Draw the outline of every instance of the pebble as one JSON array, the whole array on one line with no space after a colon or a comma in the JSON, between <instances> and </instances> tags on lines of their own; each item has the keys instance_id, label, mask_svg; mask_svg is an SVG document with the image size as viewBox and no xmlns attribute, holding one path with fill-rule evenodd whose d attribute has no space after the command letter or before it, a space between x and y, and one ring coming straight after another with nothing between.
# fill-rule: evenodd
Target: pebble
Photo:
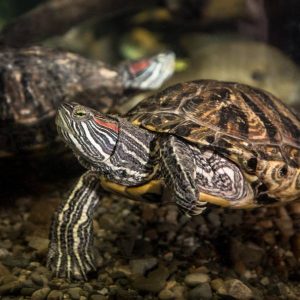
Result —
<instances>
[{"instance_id":1,"label":"pebble","mask_svg":"<svg viewBox=\"0 0 300 300\"><path fill-rule=\"evenodd\" d=\"M31 278L34 283L38 285L42 286L48 282L47 278L44 277L46 276L41 275L38 273L35 272L31 274Z\"/></svg>"},{"instance_id":2,"label":"pebble","mask_svg":"<svg viewBox=\"0 0 300 300\"><path fill-rule=\"evenodd\" d=\"M218 278L211 281L211 286L218 294L222 295L226 295L227 292L224 280L220 278Z\"/></svg>"},{"instance_id":3,"label":"pebble","mask_svg":"<svg viewBox=\"0 0 300 300\"><path fill-rule=\"evenodd\" d=\"M29 243L28 244L30 247L36 250L38 254L46 254L48 250L49 242L49 240L48 239L35 236L31 236L33 237L28 237L27 239Z\"/></svg>"},{"instance_id":4,"label":"pebble","mask_svg":"<svg viewBox=\"0 0 300 300\"><path fill-rule=\"evenodd\" d=\"M250 288L244 284L244 283L237 279L229 279L225 281L226 291L227 289L227 295L228 295L236 299L243 300L251 299L253 295L253 294Z\"/></svg>"},{"instance_id":5,"label":"pebble","mask_svg":"<svg viewBox=\"0 0 300 300\"><path fill-rule=\"evenodd\" d=\"M53 290L48 294L47 299L48 300L59 300L63 299L63 293L60 291L57 290Z\"/></svg>"},{"instance_id":6,"label":"pebble","mask_svg":"<svg viewBox=\"0 0 300 300\"><path fill-rule=\"evenodd\" d=\"M287 285L281 282L280 281L277 285L278 291L279 289L279 294L283 297L285 298L283 299L300 299L295 297L297 296L295 296L295 295Z\"/></svg>"},{"instance_id":7,"label":"pebble","mask_svg":"<svg viewBox=\"0 0 300 300\"><path fill-rule=\"evenodd\" d=\"M210 281L210 277L207 274L203 273L191 273L193 274L189 274L185 277L184 281L187 285L192 287L197 286L197 285L202 283L206 283Z\"/></svg>"},{"instance_id":8,"label":"pebble","mask_svg":"<svg viewBox=\"0 0 300 300\"><path fill-rule=\"evenodd\" d=\"M189 291L188 295L188 299L191 300L207 299L211 299L212 297L212 291L210 286L209 283L203 283L201 284Z\"/></svg>"},{"instance_id":9,"label":"pebble","mask_svg":"<svg viewBox=\"0 0 300 300\"><path fill-rule=\"evenodd\" d=\"M262 285L266 286L270 284L270 281L268 277L263 277L260 281Z\"/></svg>"},{"instance_id":10,"label":"pebble","mask_svg":"<svg viewBox=\"0 0 300 300\"><path fill-rule=\"evenodd\" d=\"M50 288L46 287L35 291L31 296L31 299L34 300L42 300L47 299L47 297L50 291Z\"/></svg>"},{"instance_id":11,"label":"pebble","mask_svg":"<svg viewBox=\"0 0 300 300\"><path fill-rule=\"evenodd\" d=\"M109 291L107 288L104 288L99 291L100 294L106 296L104 295L108 295Z\"/></svg>"},{"instance_id":12,"label":"pebble","mask_svg":"<svg viewBox=\"0 0 300 300\"><path fill-rule=\"evenodd\" d=\"M107 230L95 228L95 241L102 260L98 275L99 281L93 277L87 282L75 282L71 283L64 279L52 278L48 269L44 266L48 239L34 234L21 234L14 217L21 214L15 213L6 218L7 230L3 225L0 214L0 243L4 240L0 253L0 300L10 300L15 295L21 299L44 300L69 300L142 299L178 300L189 299L264 299L265 295L280 295L285 299L297 299L297 282L288 279L285 275L295 272L297 262L295 256L300 257L300 233L295 233L291 238L291 245L282 243L282 232L276 229L286 219L290 222L284 210L279 216L270 210L258 210L257 214L234 212L228 212L225 217L221 211L210 210L207 215L199 217L195 220L179 216L180 232L176 226L177 213L174 209L166 220L167 211L162 215L160 223L156 224L158 213L154 205L148 213L149 224L141 218L139 213L141 209L138 205L125 202L125 207L130 207L124 216L124 220L119 219L113 230L109 226ZM124 233L118 228L126 228L128 217L132 218L132 223L137 229L137 235L132 247L132 256L126 257L119 257L120 248L114 239ZM225 267L218 262L222 259L228 260L228 253L230 249L235 268L240 265L245 283L249 282L254 287L248 286L239 280L234 279L237 275L236 271ZM156 243L145 242L145 233L152 231L160 236ZM286 264L281 268L287 273L275 272L274 267L281 262ZM224 217L231 226L230 235L224 225ZM224 237L225 249L215 241ZM110 210L111 202L103 213L113 215ZM139 250L145 245L150 245L148 250ZM258 232L257 236L253 237L249 232ZM279 262L272 263L277 256L280 258ZM231 249L233 238L236 248ZM15 238L8 242L11 233ZM270 250L270 245L274 246L274 252ZM275 221L275 217L280 219L279 223ZM42 218L34 221L44 222ZM193 253L193 260L188 256ZM232 278L227 281L221 278ZM291 228L290 223L287 229Z\"/></svg>"},{"instance_id":13,"label":"pebble","mask_svg":"<svg viewBox=\"0 0 300 300\"><path fill-rule=\"evenodd\" d=\"M6 266L11 267L13 267L25 268L29 265L30 261L27 259L22 257L6 257L4 261L1 262Z\"/></svg>"},{"instance_id":14,"label":"pebble","mask_svg":"<svg viewBox=\"0 0 300 300\"><path fill-rule=\"evenodd\" d=\"M133 280L133 287L139 290L144 291L155 293L157 293L161 291L164 287L166 283L166 280L169 275L169 271L166 267L160 266L159 268L149 273L148 277L146 277L139 275Z\"/></svg>"},{"instance_id":15,"label":"pebble","mask_svg":"<svg viewBox=\"0 0 300 300\"><path fill-rule=\"evenodd\" d=\"M152 257L154 258L138 259L130 260L129 264L131 269L134 274L138 274L143 275L149 270L156 266L158 262L157 258Z\"/></svg>"},{"instance_id":16,"label":"pebble","mask_svg":"<svg viewBox=\"0 0 300 300\"><path fill-rule=\"evenodd\" d=\"M165 300L170 300L175 298L175 296L174 292L169 289L168 289L164 288L166 289L161 290L158 296L160 298L158 299Z\"/></svg>"},{"instance_id":17,"label":"pebble","mask_svg":"<svg viewBox=\"0 0 300 300\"><path fill-rule=\"evenodd\" d=\"M93 288L91 284L86 282L85 284L84 282L83 289L88 292L92 292L93 290Z\"/></svg>"},{"instance_id":18,"label":"pebble","mask_svg":"<svg viewBox=\"0 0 300 300\"><path fill-rule=\"evenodd\" d=\"M74 288L69 288L67 292L68 292L68 293L71 297L71 298L76 300L79 299L80 299L82 292L83 292L81 288L77 287L72 287Z\"/></svg>"}]
</instances>

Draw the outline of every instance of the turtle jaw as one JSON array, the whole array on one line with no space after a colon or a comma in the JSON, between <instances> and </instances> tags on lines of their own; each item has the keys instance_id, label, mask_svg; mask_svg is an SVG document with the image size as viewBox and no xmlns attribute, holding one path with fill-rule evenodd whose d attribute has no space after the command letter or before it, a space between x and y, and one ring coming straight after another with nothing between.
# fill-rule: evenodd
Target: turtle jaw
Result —
<instances>
[{"instance_id":1,"label":"turtle jaw","mask_svg":"<svg viewBox=\"0 0 300 300\"><path fill-rule=\"evenodd\" d=\"M55 121L59 134L62 130L62 132L67 131L65 132L70 132L74 133L71 127L69 126L68 125L67 119L70 119L72 114L72 112L75 106L73 103L63 103L58 109Z\"/></svg>"},{"instance_id":2,"label":"turtle jaw","mask_svg":"<svg viewBox=\"0 0 300 300\"><path fill-rule=\"evenodd\" d=\"M76 144L77 139L75 139L76 134L74 130L70 124L71 121L72 123L72 114L74 107L78 104L72 103L63 103L59 108L56 117L55 121L57 129L57 131L60 137L66 145L72 149L76 156L81 156L81 154L78 150L79 145Z\"/></svg>"}]
</instances>

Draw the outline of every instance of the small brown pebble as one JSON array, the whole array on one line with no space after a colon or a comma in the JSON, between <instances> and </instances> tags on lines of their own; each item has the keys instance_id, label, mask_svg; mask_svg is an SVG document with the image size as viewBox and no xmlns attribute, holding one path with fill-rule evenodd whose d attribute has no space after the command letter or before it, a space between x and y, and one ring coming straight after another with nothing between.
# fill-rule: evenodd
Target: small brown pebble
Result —
<instances>
[{"instance_id":1,"label":"small brown pebble","mask_svg":"<svg viewBox=\"0 0 300 300\"><path fill-rule=\"evenodd\" d=\"M32 294L31 299L34 300L42 300L47 299L47 297L50 291L50 288L47 287L37 290Z\"/></svg>"},{"instance_id":2,"label":"small brown pebble","mask_svg":"<svg viewBox=\"0 0 300 300\"><path fill-rule=\"evenodd\" d=\"M190 300L207 299L211 299L212 297L212 293L210 285L207 283L203 283L190 290L188 294L188 299Z\"/></svg>"},{"instance_id":3,"label":"small brown pebble","mask_svg":"<svg viewBox=\"0 0 300 300\"><path fill-rule=\"evenodd\" d=\"M63 293L60 291L57 290L53 290L48 294L47 299L48 300L59 300L63 299Z\"/></svg>"},{"instance_id":4,"label":"small brown pebble","mask_svg":"<svg viewBox=\"0 0 300 300\"><path fill-rule=\"evenodd\" d=\"M143 275L149 270L156 266L158 262L157 258L153 258L149 257L151 258L139 259L135 259L130 261L129 264L131 269L133 273Z\"/></svg>"},{"instance_id":5,"label":"small brown pebble","mask_svg":"<svg viewBox=\"0 0 300 300\"><path fill-rule=\"evenodd\" d=\"M228 295L236 299L243 300L251 299L253 295L253 293L249 287L239 280L235 279L230 279L225 281L226 291L227 289L227 295Z\"/></svg>"},{"instance_id":6,"label":"small brown pebble","mask_svg":"<svg viewBox=\"0 0 300 300\"><path fill-rule=\"evenodd\" d=\"M272 220L262 220L257 222L257 226L265 229L271 229L273 227L273 223Z\"/></svg>"},{"instance_id":7,"label":"small brown pebble","mask_svg":"<svg viewBox=\"0 0 300 300\"><path fill-rule=\"evenodd\" d=\"M210 281L210 277L207 274L203 273L191 273L193 274L189 274L185 277L184 282L189 286L194 287L192 286L197 286L198 284L205 283Z\"/></svg>"},{"instance_id":8,"label":"small brown pebble","mask_svg":"<svg viewBox=\"0 0 300 300\"><path fill-rule=\"evenodd\" d=\"M270 245L275 245L276 241L276 238L274 232L270 231L266 232L263 235L263 237L264 241Z\"/></svg>"},{"instance_id":9,"label":"small brown pebble","mask_svg":"<svg viewBox=\"0 0 300 300\"><path fill-rule=\"evenodd\" d=\"M170 291L172 290L166 289L164 289L160 291L159 296L158 294L159 299L164 300L170 300L175 298L175 296L174 292Z\"/></svg>"},{"instance_id":10,"label":"small brown pebble","mask_svg":"<svg viewBox=\"0 0 300 300\"><path fill-rule=\"evenodd\" d=\"M71 297L71 298L75 300L79 300L82 294L82 289L78 287L72 287L74 288L69 288L67 292L68 292L68 293Z\"/></svg>"},{"instance_id":11,"label":"small brown pebble","mask_svg":"<svg viewBox=\"0 0 300 300\"><path fill-rule=\"evenodd\" d=\"M150 274L146 277L140 275L134 278L132 283L133 287L139 290L144 291L155 293L157 293L161 291L164 287L166 283L166 280L169 275L169 273L168 269L162 266L159 267L159 268L149 273Z\"/></svg>"},{"instance_id":12,"label":"small brown pebble","mask_svg":"<svg viewBox=\"0 0 300 300\"><path fill-rule=\"evenodd\" d=\"M220 278L218 278L211 281L211 286L218 294L222 295L226 295L227 293L227 292L224 280Z\"/></svg>"},{"instance_id":13,"label":"small brown pebble","mask_svg":"<svg viewBox=\"0 0 300 300\"><path fill-rule=\"evenodd\" d=\"M40 274L36 272L35 272L31 274L31 278L34 283L38 285L42 286L48 282L47 278Z\"/></svg>"}]
</instances>

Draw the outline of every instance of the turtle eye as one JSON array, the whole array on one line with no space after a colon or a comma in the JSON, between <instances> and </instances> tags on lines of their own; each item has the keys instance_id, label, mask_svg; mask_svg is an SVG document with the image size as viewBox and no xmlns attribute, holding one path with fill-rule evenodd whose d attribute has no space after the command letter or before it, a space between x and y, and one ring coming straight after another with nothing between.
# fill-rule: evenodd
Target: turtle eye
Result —
<instances>
[{"instance_id":1,"label":"turtle eye","mask_svg":"<svg viewBox=\"0 0 300 300\"><path fill-rule=\"evenodd\" d=\"M250 158L245 160L244 159L243 163L245 167L246 171L252 174L254 174L256 170L257 166L257 158L253 157Z\"/></svg>"},{"instance_id":2,"label":"turtle eye","mask_svg":"<svg viewBox=\"0 0 300 300\"><path fill-rule=\"evenodd\" d=\"M285 177L287 175L288 171L288 170L287 166L283 166L279 168L278 171L278 177L281 178Z\"/></svg>"},{"instance_id":3,"label":"turtle eye","mask_svg":"<svg viewBox=\"0 0 300 300\"><path fill-rule=\"evenodd\" d=\"M88 113L83 107L75 107L74 111L73 112L73 117L79 120L85 119L87 117Z\"/></svg>"}]
</instances>

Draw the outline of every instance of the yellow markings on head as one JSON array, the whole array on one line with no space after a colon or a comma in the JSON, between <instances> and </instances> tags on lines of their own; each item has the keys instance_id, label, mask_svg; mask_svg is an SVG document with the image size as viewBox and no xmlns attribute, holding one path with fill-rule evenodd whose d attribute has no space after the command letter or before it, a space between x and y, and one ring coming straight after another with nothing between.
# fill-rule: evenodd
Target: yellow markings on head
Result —
<instances>
[{"instance_id":1,"label":"yellow markings on head","mask_svg":"<svg viewBox=\"0 0 300 300\"><path fill-rule=\"evenodd\" d=\"M101 182L101 186L107 191L124 196L130 199L139 200L153 200L149 198L156 198L155 200L162 195L162 185L160 180L153 180L142 185L138 186L130 186L132 187L125 186L109 181L103 177L101 177L100 182Z\"/></svg>"}]
</instances>

